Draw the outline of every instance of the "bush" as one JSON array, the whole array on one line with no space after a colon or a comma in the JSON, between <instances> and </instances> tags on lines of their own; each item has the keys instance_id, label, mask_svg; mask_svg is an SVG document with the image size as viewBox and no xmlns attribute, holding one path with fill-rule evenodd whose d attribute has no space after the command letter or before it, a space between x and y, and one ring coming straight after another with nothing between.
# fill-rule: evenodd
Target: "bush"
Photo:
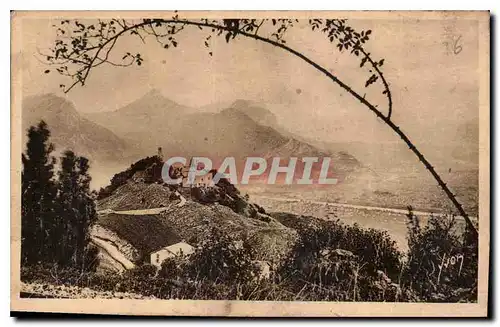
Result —
<instances>
[{"instance_id":1,"label":"bush","mask_svg":"<svg viewBox=\"0 0 500 327\"><path fill-rule=\"evenodd\" d=\"M99 190L97 199L100 200L105 198L109 196L119 187L127 183L128 180L133 177L134 174L139 171L146 171L147 181L151 183L156 181L161 180L161 172L163 163L160 157L156 156L147 157L140 160L131 165L128 169L124 171L114 175L111 180L109 185Z\"/></svg>"},{"instance_id":2,"label":"bush","mask_svg":"<svg viewBox=\"0 0 500 327\"><path fill-rule=\"evenodd\" d=\"M279 279L286 282L286 286L293 292L301 292L305 299L312 300L363 301L392 301L401 300L402 293L398 285L391 280L399 275L402 257L401 253L397 250L395 242L391 240L387 233L372 229L363 229L357 225L351 226L343 225L338 221L326 222L317 228L306 228L299 234L300 238L291 252L289 257L284 261L279 270Z\"/></svg>"},{"instance_id":3,"label":"bush","mask_svg":"<svg viewBox=\"0 0 500 327\"><path fill-rule=\"evenodd\" d=\"M22 267L21 280L89 287L100 290L129 292L166 299L256 300L307 301L397 301L453 302L477 301L477 267L478 261L477 242L465 232L460 232L459 226L453 218L431 217L427 225L422 228L418 219L409 211L408 240L409 249L406 258L397 249L395 244L385 232L342 224L337 221L298 227L299 239L274 273L274 277L269 280L256 279L258 272L253 251L245 240L237 240L215 228L210 231L210 237L189 256L178 256L165 260L159 272L153 265L143 265L119 275L108 275L67 268L61 269L51 266Z\"/></svg>"},{"instance_id":4,"label":"bush","mask_svg":"<svg viewBox=\"0 0 500 327\"><path fill-rule=\"evenodd\" d=\"M424 301L443 302L477 301L477 283L478 251L477 240L471 239L467 231L459 231L455 217L439 217L431 216L427 225L422 228L418 219L409 207L408 220L408 244L409 248L408 259L403 276L408 287L412 288Z\"/></svg>"},{"instance_id":5,"label":"bush","mask_svg":"<svg viewBox=\"0 0 500 327\"><path fill-rule=\"evenodd\" d=\"M190 193L192 199L203 204L209 204L218 203L221 205L231 208L234 212L250 218L256 218L259 212L265 215L265 211L263 208L249 202L249 195L241 196L239 191L230 182L223 178L214 187L192 187Z\"/></svg>"},{"instance_id":6,"label":"bush","mask_svg":"<svg viewBox=\"0 0 500 327\"><path fill-rule=\"evenodd\" d=\"M365 229L356 224L351 226L343 224L338 220L324 223L318 228L306 228L302 231L299 230L300 240L296 245L291 258L292 262L295 262L293 266L301 265L305 262L316 261L320 258L324 257L327 252L333 253L338 249L349 251L362 262L366 263L366 268L374 272L379 269L392 278L399 275L402 257L402 253L398 250L396 244L385 231L381 231L373 229Z\"/></svg>"},{"instance_id":7,"label":"bush","mask_svg":"<svg viewBox=\"0 0 500 327\"><path fill-rule=\"evenodd\" d=\"M255 255L252 249L246 240L237 240L215 228L213 228L208 239L202 242L190 256L187 264L184 268L184 273L192 279L206 279L211 281L236 283L251 280L257 273L257 269L253 263Z\"/></svg>"}]
</instances>

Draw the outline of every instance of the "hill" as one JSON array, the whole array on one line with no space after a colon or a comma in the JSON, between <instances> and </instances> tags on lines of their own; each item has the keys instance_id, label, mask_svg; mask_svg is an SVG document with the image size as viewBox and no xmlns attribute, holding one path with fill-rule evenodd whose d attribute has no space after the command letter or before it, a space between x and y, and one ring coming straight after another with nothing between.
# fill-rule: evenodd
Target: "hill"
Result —
<instances>
[{"instance_id":1,"label":"hill","mask_svg":"<svg viewBox=\"0 0 500 327\"><path fill-rule=\"evenodd\" d=\"M22 109L22 126L23 130L27 130L30 126L36 124L43 119L48 125L51 132L51 142L56 146L56 152L60 152L69 149L94 161L103 162L113 162L127 160L133 152L133 147L108 129L89 120L79 114L74 105L70 101L52 94L46 94L23 98Z\"/></svg>"},{"instance_id":2,"label":"hill","mask_svg":"<svg viewBox=\"0 0 500 327\"><path fill-rule=\"evenodd\" d=\"M200 244L211 237L214 231L222 232L236 239L248 239L260 259L274 261L286 254L297 237L297 233L265 213L264 209L251 203L232 185L223 179L215 186L208 189L186 188L164 185L160 180L136 178L139 173L148 171L149 167L136 163L131 167L138 167L133 175L127 173L130 169L116 175L125 178L120 184L101 192L98 204L98 228L94 229L94 236L106 234L112 245L119 248L116 244L130 244L134 250L127 249L126 258L135 262L142 260L152 252L183 240L192 245ZM129 253L139 252L138 257ZM138 162L150 162L144 158ZM103 229L107 230L111 233L103 233Z\"/></svg>"},{"instance_id":3,"label":"hill","mask_svg":"<svg viewBox=\"0 0 500 327\"><path fill-rule=\"evenodd\" d=\"M278 126L278 120L275 114L269 110L251 101L239 99L230 104L227 108L232 108L241 112L249 116L253 120L257 123L262 125L269 126L275 128Z\"/></svg>"},{"instance_id":4,"label":"hill","mask_svg":"<svg viewBox=\"0 0 500 327\"><path fill-rule=\"evenodd\" d=\"M113 212L102 210L103 206L110 208L109 204L114 201L102 201L99 210L98 225L116 234L120 240L112 240L116 243L121 240L130 244L140 253L140 257L143 258L154 251L182 240L192 245L197 245L210 238L215 229L224 233L236 239L248 239L260 259L274 261L286 254L296 239L296 232L280 223L273 218L263 219L258 215L253 218L235 212L229 207L218 203L204 204L188 199L182 206L178 206L179 201L175 200L164 199L167 209L157 214L140 214L141 208L137 212L131 211L126 212L135 214L124 214L119 211ZM120 193L127 189L134 189L134 197L138 199L150 191L147 185L143 183L130 182L129 185L123 186L115 191ZM137 200L136 207L141 202Z\"/></svg>"},{"instance_id":5,"label":"hill","mask_svg":"<svg viewBox=\"0 0 500 327\"><path fill-rule=\"evenodd\" d=\"M192 110L166 98L158 90L153 89L142 97L118 110L109 112L103 112L87 113L86 117L90 120L113 131L115 134L137 146L140 150L141 155L147 155L156 150L157 146L162 146L167 149L172 140L171 130L180 124L184 115Z\"/></svg>"}]
</instances>

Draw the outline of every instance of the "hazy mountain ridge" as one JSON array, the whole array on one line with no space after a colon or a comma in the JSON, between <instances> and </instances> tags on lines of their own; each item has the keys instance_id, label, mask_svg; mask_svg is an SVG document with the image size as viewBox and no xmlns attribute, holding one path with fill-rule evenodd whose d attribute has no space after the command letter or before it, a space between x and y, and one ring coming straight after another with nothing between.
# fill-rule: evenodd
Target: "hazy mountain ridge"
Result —
<instances>
[{"instance_id":1,"label":"hazy mountain ridge","mask_svg":"<svg viewBox=\"0 0 500 327\"><path fill-rule=\"evenodd\" d=\"M317 157L329 156L338 161L337 166L341 167L343 171L348 171L361 166L358 160L346 152L338 153L323 150L300 139L295 135L286 131L278 125L276 116L269 110L251 101L245 100L236 100L226 108L222 107L218 110L200 111L178 104L165 97L158 90L152 90L142 97L121 109L111 112L88 114L88 118L99 124L103 124L118 135L136 143L143 151L142 155L148 155L154 152L161 145L165 154L169 156L177 155L190 156L207 156L217 160L227 156L241 158L251 156L262 156L268 158L278 156L283 158L312 156Z\"/></svg>"},{"instance_id":2,"label":"hazy mountain ridge","mask_svg":"<svg viewBox=\"0 0 500 327\"><path fill-rule=\"evenodd\" d=\"M273 127L278 127L278 120L275 114L269 110L260 106L251 101L239 99L233 102L229 107L237 110L247 115L256 122L262 125Z\"/></svg>"},{"instance_id":3,"label":"hazy mountain ridge","mask_svg":"<svg viewBox=\"0 0 500 327\"><path fill-rule=\"evenodd\" d=\"M100 125L105 126L116 134L133 144L140 149L141 155L149 154L166 141L168 142L168 137L171 129L178 126L184 115L192 109L178 104L166 98L157 90L152 90L145 95L122 108L115 111L105 112L87 113L86 117L90 120Z\"/></svg>"},{"instance_id":4,"label":"hazy mountain ridge","mask_svg":"<svg viewBox=\"0 0 500 327\"><path fill-rule=\"evenodd\" d=\"M106 128L87 119L79 113L71 102L61 97L51 94L24 97L22 107L22 119L23 131L43 120L47 123L51 132L51 142L55 145L57 153L67 150L73 150L79 155L85 156L92 160L102 162L124 160L135 150L125 141Z\"/></svg>"}]
</instances>

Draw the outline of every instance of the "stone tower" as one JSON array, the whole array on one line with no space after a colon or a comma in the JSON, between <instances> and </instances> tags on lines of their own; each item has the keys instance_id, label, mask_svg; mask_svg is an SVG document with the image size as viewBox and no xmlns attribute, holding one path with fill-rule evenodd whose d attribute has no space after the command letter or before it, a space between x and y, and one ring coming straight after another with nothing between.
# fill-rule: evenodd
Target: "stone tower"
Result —
<instances>
[{"instance_id":1,"label":"stone tower","mask_svg":"<svg viewBox=\"0 0 500 327\"><path fill-rule=\"evenodd\" d=\"M158 151L157 155L163 162L164 156L163 158L162 147L158 147Z\"/></svg>"}]
</instances>

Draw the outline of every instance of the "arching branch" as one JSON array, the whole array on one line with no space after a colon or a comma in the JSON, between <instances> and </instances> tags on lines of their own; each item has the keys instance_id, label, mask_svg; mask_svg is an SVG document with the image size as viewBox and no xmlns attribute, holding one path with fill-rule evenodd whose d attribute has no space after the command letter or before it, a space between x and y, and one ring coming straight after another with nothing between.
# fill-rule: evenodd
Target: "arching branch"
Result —
<instances>
[{"instance_id":1,"label":"arching branch","mask_svg":"<svg viewBox=\"0 0 500 327\"><path fill-rule=\"evenodd\" d=\"M386 95L388 102L388 108L387 118L391 120L392 110L392 94L388 83L380 69L380 68L384 63L384 59L376 61L365 50L363 46L364 43L369 40L369 35L371 34L371 30L363 31L359 33L350 27L345 25L345 20L327 20L326 25L323 29L324 32L327 32L330 38L340 38L341 42L340 45L346 49L350 46L352 48L351 52L357 56L362 55L360 66L361 68L368 62L377 74L373 74L367 82L366 86L368 86L370 82L374 82L379 78L381 79L384 89L382 93ZM344 37L342 38L338 37L339 32ZM317 23L312 27L318 27ZM315 20L318 21L322 24L322 20Z\"/></svg>"},{"instance_id":2,"label":"arching branch","mask_svg":"<svg viewBox=\"0 0 500 327\"><path fill-rule=\"evenodd\" d=\"M249 19L226 19L221 21L204 19L200 21L181 19L176 15L170 19L147 19L134 23L129 23L125 21L112 20L108 23L99 21L99 28L92 26L86 26L76 21L75 25L79 28L71 39L71 46L58 39L51 55L47 56L47 60L53 63L61 60L64 64L59 68L67 75L73 76L74 83L64 91L68 92L77 84L84 85L92 69L104 63L109 63L109 53L119 38L127 34L137 35L143 39L139 33L144 31L146 35L152 35L167 49L170 45L177 47L177 42L173 36L187 26L193 26L202 30L207 28L218 37L224 34L227 42L240 35L248 38L257 40L281 49L299 58L323 74L369 109L398 135L429 171L451 201L459 213L465 220L468 228L477 239L478 232L462 206L431 164L415 146L404 132L391 120L392 108L392 98L389 85L379 67L383 65L383 59L379 61L374 61L361 45L369 39L371 31L355 32L352 28L345 25L345 20L329 20L323 21L318 19L309 21L313 30L317 28L327 33L329 41L338 40L337 46L340 51L350 49L357 56L362 55L361 68L367 61L375 70L377 74L372 74L366 83L366 87L375 82L380 78L383 84L388 101L388 112L385 116L378 108L329 71L300 52L286 45L284 34L297 21L288 19L275 19L258 21ZM277 26L277 30L269 38L258 34L265 21L271 21L273 26ZM122 59L128 58L140 65L144 59L138 54L127 53ZM73 75L69 72L67 60L78 67ZM162 34L157 32L156 28L163 28L166 32ZM73 49L67 56L68 48ZM208 47L208 37L204 43ZM69 20L63 22L69 25ZM104 51L104 57L100 56ZM120 27L119 31L116 26Z\"/></svg>"}]
</instances>

